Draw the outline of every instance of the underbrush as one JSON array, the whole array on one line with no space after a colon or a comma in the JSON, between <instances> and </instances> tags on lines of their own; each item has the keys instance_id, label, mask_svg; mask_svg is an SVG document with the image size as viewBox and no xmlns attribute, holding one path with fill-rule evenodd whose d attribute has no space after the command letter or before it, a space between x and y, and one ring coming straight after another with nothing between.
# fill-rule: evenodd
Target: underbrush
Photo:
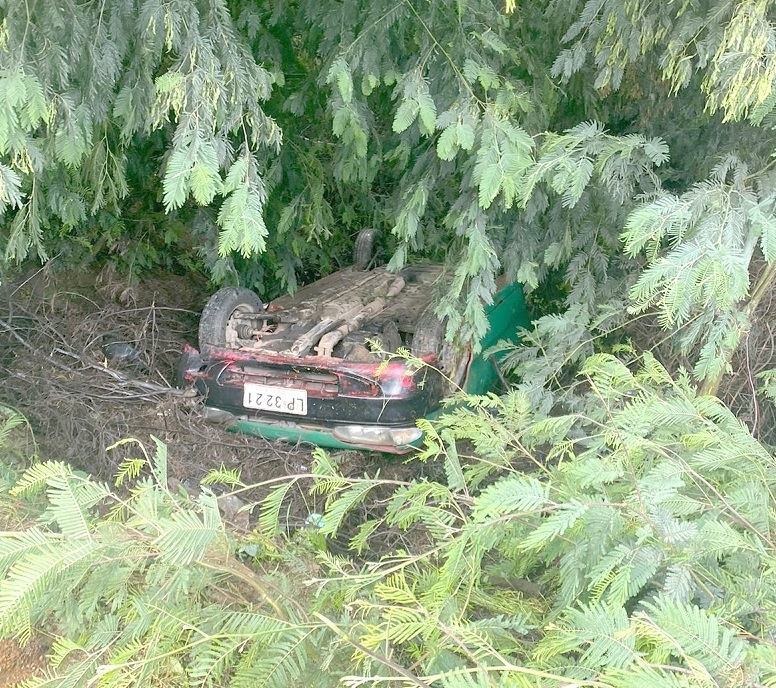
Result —
<instances>
[{"instance_id":1,"label":"underbrush","mask_svg":"<svg viewBox=\"0 0 776 688\"><path fill-rule=\"evenodd\" d=\"M38 510L34 505L12 498L9 494L23 471L38 459L38 448L27 418L16 409L0 403L0 530L19 530L29 525Z\"/></svg>"},{"instance_id":2,"label":"underbrush","mask_svg":"<svg viewBox=\"0 0 776 688\"><path fill-rule=\"evenodd\" d=\"M3 499L39 506L34 522L0 538L0 634L25 640L38 627L56 630L50 674L25 686L316 686L409 686L455 688L598 686L776 686L775 459L716 397L699 395L685 376L675 380L649 354L629 367L610 355L594 355L581 364L573 405L556 403L550 416L520 391L467 399L426 429L427 447L414 461L438 461L445 477L390 480L378 474L344 475L336 458L317 451L309 472L261 485L266 497L257 503L244 502L256 528L240 533L227 525L218 500L250 494L257 488L234 470L213 470L194 495L168 479L167 447L160 441L123 461L113 487L55 461L30 465ZM302 485L319 507L291 533L286 529L288 496Z\"/></svg>"}]
</instances>

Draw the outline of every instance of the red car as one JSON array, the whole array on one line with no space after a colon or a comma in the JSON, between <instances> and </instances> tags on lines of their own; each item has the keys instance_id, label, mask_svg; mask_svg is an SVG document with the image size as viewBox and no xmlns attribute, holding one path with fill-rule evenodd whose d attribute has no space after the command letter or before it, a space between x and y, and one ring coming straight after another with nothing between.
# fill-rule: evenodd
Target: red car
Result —
<instances>
[{"instance_id":1,"label":"red car","mask_svg":"<svg viewBox=\"0 0 776 688\"><path fill-rule=\"evenodd\" d=\"M444 342L444 327L433 311L435 298L447 284L441 265L410 265L393 274L384 267L369 268L373 230L363 230L357 239L354 266L337 272L265 305L251 290L230 286L215 293L202 312L199 330L199 350L186 346L179 371L183 384L192 384L204 395L208 414L240 431L292 442L305 441L325 447L370 449L394 453L409 452L422 436L415 422L438 411L445 395L455 384L473 393L485 392L499 379L494 361L471 355L471 347L458 348ZM482 348L504 338L515 339L518 326L528 326L521 287L514 283L501 290L488 310L491 326ZM426 366L395 353L404 348Z\"/></svg>"}]
</instances>

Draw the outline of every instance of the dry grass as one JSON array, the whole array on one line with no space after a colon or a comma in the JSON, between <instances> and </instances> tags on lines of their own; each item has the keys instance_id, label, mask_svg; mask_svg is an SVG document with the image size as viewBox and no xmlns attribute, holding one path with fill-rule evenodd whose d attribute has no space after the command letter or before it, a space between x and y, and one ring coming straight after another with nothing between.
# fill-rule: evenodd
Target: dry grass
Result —
<instances>
[{"instance_id":1,"label":"dry grass","mask_svg":"<svg viewBox=\"0 0 776 688\"><path fill-rule=\"evenodd\" d=\"M209 285L170 275L130 285L110 272L101 274L51 274L45 269L0 289L0 403L15 407L29 420L41 459L63 460L104 480L111 481L122 459L139 454L137 443L127 443L115 449L109 448L122 439L135 438L150 448L152 435L167 443L170 477L194 491L205 474L222 466L239 471L245 484L255 484L285 476L309 472L312 448L231 433L202 419L201 402L175 388L176 367L185 342L196 344L199 314L209 294ZM418 469L395 459L348 451L341 466L346 474L359 475L380 468L382 474L407 479ZM303 524L306 516L324 508L303 491L310 482L301 482L286 516L290 528ZM106 360L102 347L106 341L127 341L138 353L136 361ZM255 502L265 493L261 488L240 497Z\"/></svg>"},{"instance_id":2,"label":"dry grass","mask_svg":"<svg viewBox=\"0 0 776 688\"><path fill-rule=\"evenodd\" d=\"M104 480L111 480L124 457L138 452L136 443L110 449L116 442L132 436L148 446L152 435L167 443L171 476L194 489L207 471L222 466L241 471L245 481L252 483L303 470L310 463L310 450L231 433L203 421L200 402L175 387L175 371L184 342L196 343L199 313L207 297L207 285L170 275L128 286L113 275L53 274L41 271L0 290L0 402L18 410L29 420L41 459L63 460ZM136 360L107 359L102 347L109 341L128 342L138 353Z\"/></svg>"}]
</instances>

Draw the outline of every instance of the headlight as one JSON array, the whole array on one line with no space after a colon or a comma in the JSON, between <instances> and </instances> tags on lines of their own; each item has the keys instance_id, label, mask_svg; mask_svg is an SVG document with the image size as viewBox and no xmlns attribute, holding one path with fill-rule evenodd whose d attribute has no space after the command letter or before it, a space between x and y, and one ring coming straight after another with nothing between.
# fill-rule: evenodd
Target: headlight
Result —
<instances>
[{"instance_id":1,"label":"headlight","mask_svg":"<svg viewBox=\"0 0 776 688\"><path fill-rule=\"evenodd\" d=\"M394 428L374 426L349 425L334 427L333 436L340 441L357 444L380 446L394 446L399 447L409 445L418 440L423 434L421 430L415 427L403 428Z\"/></svg>"}]
</instances>

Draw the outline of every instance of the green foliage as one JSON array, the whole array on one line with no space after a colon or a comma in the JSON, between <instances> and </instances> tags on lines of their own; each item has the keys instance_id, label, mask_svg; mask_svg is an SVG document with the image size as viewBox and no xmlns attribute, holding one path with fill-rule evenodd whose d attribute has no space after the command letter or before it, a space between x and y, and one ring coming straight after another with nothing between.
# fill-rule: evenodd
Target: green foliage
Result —
<instances>
[{"instance_id":1,"label":"green foliage","mask_svg":"<svg viewBox=\"0 0 776 688\"><path fill-rule=\"evenodd\" d=\"M139 5L116 0L100 6L67 2L63 5L3 3L3 27L0 39L0 89L3 105L0 115L0 155L3 159L0 211L17 209L5 251L8 258L23 259L31 248L46 257L41 230L52 223L73 227L106 207L116 207L128 195L127 176L128 155L140 160L155 154L152 132L163 129L168 149L164 165L153 170L161 177L162 201L167 212L180 208L190 196L197 204L208 205L223 196L223 229L228 235L227 252L236 247L248 253L263 250L262 233L253 226L263 207L260 177L254 169L248 195L237 186L248 186L247 173L229 187L228 171L244 148L255 153L265 147L276 152L281 140L279 128L259 104L269 98L274 77L255 62L244 38L238 36L225 3L162 3L150 0ZM64 196L81 209L74 215L58 200Z\"/></svg>"},{"instance_id":2,"label":"green foliage","mask_svg":"<svg viewBox=\"0 0 776 688\"><path fill-rule=\"evenodd\" d=\"M89 251L137 273L159 264L178 269L207 268L216 282L243 282L269 297L348 263L353 239L364 225L382 229L391 267L398 268L418 254L447 262L453 279L438 305L450 338L476 341L487 327L482 308L491 301L501 272L535 290L551 275L564 275L569 319L583 328L626 306L623 295L631 291L633 312L657 312L660 324L671 331L682 354L693 358L695 377L712 387L725 371L759 301L746 276L760 252L770 265L776 255L770 137L774 119L773 12L768 3L747 1L660 5L614 0L493 5L482 0L456 2L286 3L194 0L90 3L4 0L0 44L0 207L5 257L58 254L77 262Z\"/></svg>"},{"instance_id":3,"label":"green foliage","mask_svg":"<svg viewBox=\"0 0 776 688\"><path fill-rule=\"evenodd\" d=\"M17 497L45 494L46 507L32 528L0 537L0 565L5 576L0 594L0 633L24 639L41 623L63 632L52 650L54 661L51 675L32 682L36 685L86 685L98 670L107 685L181 684L212 685L261 686L305 685L302 676L316 655L321 629L306 626L295 601L271 583L269 578L247 568L231 553L235 542L222 524L214 494L205 490L195 503L170 492L166 486L166 448L158 441L155 456L144 459L143 475L134 478L136 465L121 472L131 484L124 498L59 462L41 463L27 470L13 490Z\"/></svg>"},{"instance_id":4,"label":"green foliage","mask_svg":"<svg viewBox=\"0 0 776 688\"><path fill-rule=\"evenodd\" d=\"M601 686L770 685L776 672L776 653L772 641L776 559L773 457L715 397L697 394L686 374L676 380L648 353L638 366L606 353L580 359L575 384L546 390L555 400L550 412L532 404L525 390L467 399L428 427L426 459L436 458L449 480L418 477L402 483L341 475L335 458L318 451L312 475L276 483L261 505L260 526L275 537L288 491L305 479L315 494L325 496L323 521L285 541L271 560L257 556L249 568L233 554L244 550L221 521L215 497L206 486L196 500L166 488L166 449L157 440L155 455L127 463L120 473L129 490L123 496L56 461L34 466L22 476L13 494L46 499L35 526L0 537L0 630L24 639L41 625L58 630L52 674L28 685L85 685L98 676L103 685L290 686L300 685ZM359 525L349 544L359 559L331 555L324 544L350 528L368 503L371 519ZM369 546L380 532L402 533L401 547L374 553ZM237 475L219 469L206 480L246 490Z\"/></svg>"},{"instance_id":5,"label":"green foliage","mask_svg":"<svg viewBox=\"0 0 776 688\"><path fill-rule=\"evenodd\" d=\"M747 116L760 121L773 109L774 60L771 49L774 39L772 8L769 3L746 0L739 2L714 1L710 3L656 6L646 2L621 3L616 0L588 0L562 39L571 46L561 52L553 66L553 73L566 79L582 69L590 58L594 59L595 85L598 89L619 88L631 64L643 66L651 56L674 93L693 84L695 75L699 75L709 111L722 110L727 120L736 120Z\"/></svg>"},{"instance_id":6,"label":"green foliage","mask_svg":"<svg viewBox=\"0 0 776 688\"><path fill-rule=\"evenodd\" d=\"M277 291L346 263L352 239L363 225L384 229L393 269L422 254L447 261L452 279L438 306L450 339L477 341L501 272L533 289L561 275L566 311L542 316L520 346L499 345L520 382L507 395L467 399L426 429L425 460L438 460L446 480L419 479L401 485L341 475L334 460L318 455L312 489L326 504L314 544L346 535L363 566L320 550L314 591L245 566L207 488L196 502L167 488L165 449L122 465L117 479L122 495L55 462L32 467L21 477L16 493L47 499L35 528L0 538L0 630L24 638L40 623L61 631L54 670L62 685L85 685L98 674L104 685L333 685L560 686L772 685L776 679L773 645L773 458L709 391L714 391L776 276L773 7L767 2L656 3L591 0L584 3L395 2L275 3L240 0L106 0L100 3L0 0L0 233L6 258L45 257L53 247L119 255L131 269L143 269L171 252L197 252L214 277ZM629 314L655 318L693 368L674 379L657 361L611 336ZM258 510L262 536L279 537L286 498L303 478L273 485ZM404 535L404 548L377 556L369 546L382 531ZM378 493L385 509L352 527L358 508ZM220 471L212 479L243 490L238 476ZM766 265L752 285L753 262L762 258ZM309 556L297 541L288 558Z\"/></svg>"},{"instance_id":7,"label":"green foliage","mask_svg":"<svg viewBox=\"0 0 776 688\"><path fill-rule=\"evenodd\" d=\"M727 159L713 170L711 180L696 185L679 197L665 193L634 211L628 219L623 236L626 250L634 255L644 248L652 260L630 291L634 312L642 312L655 305L662 327L681 329L679 345L686 354L698 350L695 374L701 380L716 377L726 368L744 333L748 330L752 308L742 311L739 306L748 297L750 290L749 269L758 243L766 260L772 260L773 206L775 199L772 175L759 177L757 187L752 186L745 166L735 159Z\"/></svg>"}]
</instances>

